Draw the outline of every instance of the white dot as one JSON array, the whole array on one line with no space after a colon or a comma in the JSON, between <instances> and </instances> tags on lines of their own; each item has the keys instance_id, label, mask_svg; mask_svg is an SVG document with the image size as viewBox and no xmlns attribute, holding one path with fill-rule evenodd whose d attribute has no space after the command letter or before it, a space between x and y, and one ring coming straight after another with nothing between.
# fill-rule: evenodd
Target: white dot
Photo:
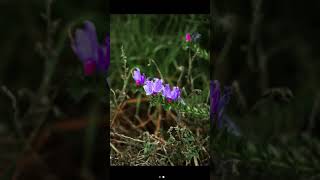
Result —
<instances>
[{"instance_id":1,"label":"white dot","mask_svg":"<svg viewBox=\"0 0 320 180\"><path fill-rule=\"evenodd\" d=\"M166 176L162 176L163 180L165 177Z\"/></svg>"}]
</instances>

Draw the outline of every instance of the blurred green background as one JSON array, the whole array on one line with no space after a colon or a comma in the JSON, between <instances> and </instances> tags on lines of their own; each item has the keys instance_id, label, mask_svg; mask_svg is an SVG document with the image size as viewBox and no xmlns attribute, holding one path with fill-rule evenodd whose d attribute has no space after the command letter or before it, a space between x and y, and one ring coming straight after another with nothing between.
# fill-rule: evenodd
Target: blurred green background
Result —
<instances>
[{"instance_id":1,"label":"blurred green background","mask_svg":"<svg viewBox=\"0 0 320 180\"><path fill-rule=\"evenodd\" d=\"M111 58L111 63L113 67L122 67L123 62L121 60L121 46L123 46L127 57L129 68L140 67L142 72L151 77L158 76L157 70L153 64L149 65L149 59L154 59L166 81L173 85L175 84L181 72L178 67L183 66L185 72L188 64L186 52L182 50L182 42L185 41L185 34L189 32L198 32L202 34L200 45L205 49L208 49L209 23L207 15L150 15L146 15L142 14L138 15L112 15L110 27L112 39L111 42L112 49ZM192 73L196 76L197 74L201 76L195 81L197 89L203 89L208 87L209 68L208 70L209 61L201 60L195 60L192 69ZM122 84L121 79L118 78L121 73L121 68L112 68L110 71L110 85L112 89L120 88Z\"/></svg>"},{"instance_id":2,"label":"blurred green background","mask_svg":"<svg viewBox=\"0 0 320 180\"><path fill-rule=\"evenodd\" d=\"M174 147L174 152L169 148L168 133L169 128L177 126L182 127L178 125L177 121L182 124L186 123L187 129L193 132L195 135L189 138L199 139L207 145L206 140L209 125L208 118L204 119L200 119L181 116L176 109L166 110L159 103L156 105L151 105L151 101L145 94L143 89L136 86L130 71L137 66L148 78L163 78L164 83L169 83L171 87L176 86L182 89L181 97L189 107L204 106L207 113L209 90L209 58L203 58L198 55L190 65L191 71L191 76L188 76L189 60L195 53L184 49L186 33L190 33L197 32L201 34L199 46L208 53L209 47L209 15L201 14L126 14L128 15L112 14L111 17L110 29L111 43L111 67L108 81L112 92L110 97L111 111L111 142L114 147L111 151L111 164L116 165L127 165L131 166L142 165L152 166L175 165L183 166L187 163L184 158L176 158L176 156L184 157L183 152L175 149L184 148L183 142L181 147ZM144 133L148 133L152 136L162 139L167 148L168 153L161 150L163 146L160 144L156 145L158 150L146 150L147 144L130 145L130 142L126 143L120 143L128 139L123 139L119 143L119 137L113 134L119 134L142 140L147 135ZM208 164L208 153L204 150L205 154L201 152L198 160L200 165ZM193 89L187 79L192 76L194 80L194 86ZM196 142L191 142L190 146L197 146ZM198 89L198 96L193 90ZM202 146L198 145L203 152ZM177 143L183 141L177 140ZM193 164L193 159L192 161L189 165ZM128 84L124 83L128 80Z\"/></svg>"}]
</instances>

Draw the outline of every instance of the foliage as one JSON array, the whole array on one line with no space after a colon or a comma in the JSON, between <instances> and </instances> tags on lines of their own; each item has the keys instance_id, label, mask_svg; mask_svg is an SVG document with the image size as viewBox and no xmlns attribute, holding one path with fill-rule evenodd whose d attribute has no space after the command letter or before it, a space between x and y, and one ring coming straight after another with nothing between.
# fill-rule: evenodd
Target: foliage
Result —
<instances>
[{"instance_id":1,"label":"foliage","mask_svg":"<svg viewBox=\"0 0 320 180\"><path fill-rule=\"evenodd\" d=\"M221 131L217 132L213 132L215 138L210 138L210 146L212 158L213 169L215 176L244 177L242 176L261 178L284 177L282 178L297 177L311 179L319 176L320 169L319 168L319 152L320 144L319 140L313 138L308 135L303 135L299 137L288 137L272 143L258 143L250 141L247 137L236 137L226 131Z\"/></svg>"},{"instance_id":2,"label":"foliage","mask_svg":"<svg viewBox=\"0 0 320 180\"><path fill-rule=\"evenodd\" d=\"M151 166L172 166L195 165L197 166L202 165L208 165L209 160L208 152L206 151L208 143L207 142L208 138L204 138L200 136L195 135L189 130L185 127L177 126L171 128L165 133L167 138L168 139L163 139L156 136L147 132L144 133L140 136L135 139L124 135L113 132L110 133L115 142L117 141L122 144L128 146L123 152L117 151L115 147L111 152L111 156L110 163L114 165L120 165Z\"/></svg>"},{"instance_id":3,"label":"foliage","mask_svg":"<svg viewBox=\"0 0 320 180\"><path fill-rule=\"evenodd\" d=\"M118 65L122 69L111 69L110 80L112 96L111 103L112 114L111 119L111 165L197 165L208 165L209 160L208 148L209 108L208 103L209 91L208 76L205 72L209 72L206 67L209 63L209 59L205 44L207 36L204 30L206 16L200 15L163 16L159 17L154 15L113 15L111 19L111 51L111 64ZM181 90L181 98L168 100L167 96L158 92L153 95L146 95L144 84L141 84L140 71L148 77L155 77ZM200 42L185 42L185 33L197 31L203 35ZM151 27L170 25L174 26L160 31L156 28L152 30ZM139 73L135 77L136 83L132 77L132 73L135 68L140 68ZM129 141L141 142L135 145Z\"/></svg>"}]
</instances>

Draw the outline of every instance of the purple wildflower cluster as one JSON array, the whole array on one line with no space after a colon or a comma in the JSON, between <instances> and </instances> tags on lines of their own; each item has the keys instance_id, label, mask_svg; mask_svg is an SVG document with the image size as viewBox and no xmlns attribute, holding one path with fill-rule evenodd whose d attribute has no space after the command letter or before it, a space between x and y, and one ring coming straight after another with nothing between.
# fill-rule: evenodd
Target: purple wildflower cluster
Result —
<instances>
[{"instance_id":1,"label":"purple wildflower cluster","mask_svg":"<svg viewBox=\"0 0 320 180\"><path fill-rule=\"evenodd\" d=\"M93 75L96 71L100 73L105 73L109 67L110 61L110 37L107 35L105 42L101 45L98 43L96 30L94 24L89 21L85 21L82 29L76 29L74 40L72 37L71 40L71 46L75 54L76 54L83 64L84 70L84 74L87 76Z\"/></svg>"},{"instance_id":2,"label":"purple wildflower cluster","mask_svg":"<svg viewBox=\"0 0 320 180\"><path fill-rule=\"evenodd\" d=\"M226 87L225 86L223 95L221 95L220 86L220 85L219 81L215 80L214 81L210 81L210 119L212 120L216 120L219 128L223 127L222 126L222 119L224 108L228 103L230 99L231 93L231 89L230 87Z\"/></svg>"},{"instance_id":3,"label":"purple wildflower cluster","mask_svg":"<svg viewBox=\"0 0 320 180\"><path fill-rule=\"evenodd\" d=\"M146 93L146 95L157 95L157 94L162 92L163 90L163 80L161 79L155 78L152 80L146 80L146 81L143 87Z\"/></svg>"},{"instance_id":4,"label":"purple wildflower cluster","mask_svg":"<svg viewBox=\"0 0 320 180\"><path fill-rule=\"evenodd\" d=\"M179 87L175 86L171 89L170 85L168 84L163 85L164 81L161 79L156 78L150 79L152 78L146 78L146 77L143 73L142 75L139 68L135 68L135 69L133 72L133 78L135 81L137 86L143 86L144 89L146 93L146 95L153 95L153 96L161 94L167 101L168 102L170 103L174 101L178 101L180 98L181 91Z\"/></svg>"}]
</instances>

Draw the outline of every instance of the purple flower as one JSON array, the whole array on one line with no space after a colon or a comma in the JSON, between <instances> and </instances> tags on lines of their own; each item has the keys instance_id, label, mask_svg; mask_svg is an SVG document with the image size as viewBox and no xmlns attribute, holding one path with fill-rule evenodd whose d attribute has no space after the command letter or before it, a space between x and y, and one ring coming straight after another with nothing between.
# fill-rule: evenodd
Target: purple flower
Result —
<instances>
[{"instance_id":1,"label":"purple flower","mask_svg":"<svg viewBox=\"0 0 320 180\"><path fill-rule=\"evenodd\" d=\"M146 93L146 95L155 95L162 91L163 87L163 80L156 78L154 78L152 82L151 80L146 80L145 85L143 86Z\"/></svg>"},{"instance_id":2,"label":"purple flower","mask_svg":"<svg viewBox=\"0 0 320 180\"><path fill-rule=\"evenodd\" d=\"M153 89L154 94L156 94L162 91L163 87L163 80L162 79L154 78Z\"/></svg>"},{"instance_id":3,"label":"purple flower","mask_svg":"<svg viewBox=\"0 0 320 180\"><path fill-rule=\"evenodd\" d=\"M179 99L180 98L180 94L181 92L179 88L179 87L174 86L172 91L169 84L166 84L162 91L162 95L166 98L169 103L172 103L170 102L175 101Z\"/></svg>"},{"instance_id":4,"label":"purple flower","mask_svg":"<svg viewBox=\"0 0 320 180\"><path fill-rule=\"evenodd\" d=\"M220 87L220 83L216 80L212 81L210 81L210 119L214 121L215 120L217 121L219 129L220 128L222 127L222 119L224 108L228 103L230 99L231 93L231 88L229 87L225 87L224 90L223 96L219 95L221 94Z\"/></svg>"},{"instance_id":5,"label":"purple flower","mask_svg":"<svg viewBox=\"0 0 320 180\"><path fill-rule=\"evenodd\" d=\"M179 87L174 87L172 93L172 99L175 100L176 100L180 98L181 90L180 91Z\"/></svg>"},{"instance_id":6,"label":"purple flower","mask_svg":"<svg viewBox=\"0 0 320 180\"><path fill-rule=\"evenodd\" d=\"M187 42L191 42L191 37L190 33L187 33L185 37L186 41Z\"/></svg>"},{"instance_id":7,"label":"purple flower","mask_svg":"<svg viewBox=\"0 0 320 180\"><path fill-rule=\"evenodd\" d=\"M109 66L110 62L110 39L108 35L106 39L105 45L99 45L97 38L96 30L95 27L93 23L89 21L85 21L84 23L84 27L82 29L78 29L76 30L74 40L72 37L71 40L71 46L73 50L78 57L82 62L84 67L84 74L88 76L92 75L96 70L103 73L106 72Z\"/></svg>"},{"instance_id":8,"label":"purple flower","mask_svg":"<svg viewBox=\"0 0 320 180\"><path fill-rule=\"evenodd\" d=\"M137 86L140 86L144 84L145 82L145 75L140 73L140 69L139 68L135 68L134 72L133 73L133 78L135 81Z\"/></svg>"},{"instance_id":9,"label":"purple flower","mask_svg":"<svg viewBox=\"0 0 320 180\"><path fill-rule=\"evenodd\" d=\"M170 97L171 95L171 89L169 84L166 84L163 89L162 94L164 97Z\"/></svg>"},{"instance_id":10,"label":"purple flower","mask_svg":"<svg viewBox=\"0 0 320 180\"><path fill-rule=\"evenodd\" d=\"M199 41L201 37L201 34L197 32L192 32L194 33L189 34L191 33L186 33L186 37L185 35L186 42L194 42L195 43Z\"/></svg>"}]
</instances>

